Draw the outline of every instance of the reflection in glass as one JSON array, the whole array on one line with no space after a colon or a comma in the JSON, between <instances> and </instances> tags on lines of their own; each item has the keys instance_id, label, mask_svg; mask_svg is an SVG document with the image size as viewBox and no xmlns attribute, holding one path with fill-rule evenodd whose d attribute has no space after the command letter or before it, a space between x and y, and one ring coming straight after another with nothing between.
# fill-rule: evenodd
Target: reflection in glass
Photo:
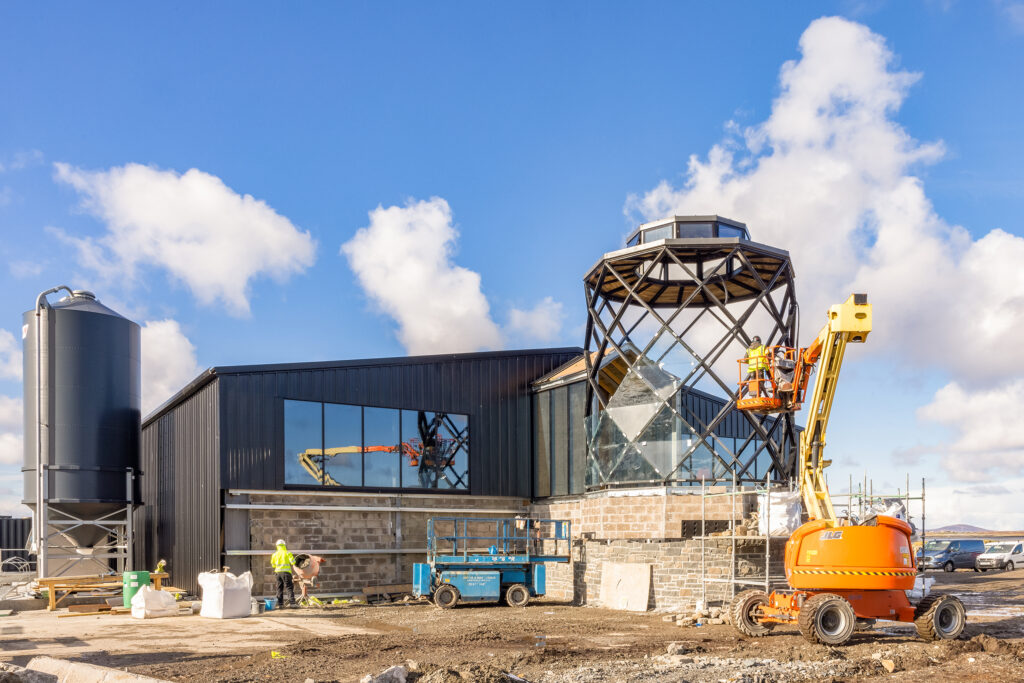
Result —
<instances>
[{"instance_id":1,"label":"reflection in glass","mask_svg":"<svg viewBox=\"0 0 1024 683\"><path fill-rule=\"evenodd\" d=\"M365 407L363 411L364 428L363 485L370 487L399 487L399 454L400 448L399 411L394 409Z\"/></svg>"},{"instance_id":2,"label":"reflection in glass","mask_svg":"<svg viewBox=\"0 0 1024 683\"><path fill-rule=\"evenodd\" d=\"M284 416L285 438L284 442L285 462L285 484L321 484L323 469L322 440L322 411L320 403L285 400L284 405Z\"/></svg>"},{"instance_id":3,"label":"reflection in glass","mask_svg":"<svg viewBox=\"0 0 1024 683\"><path fill-rule=\"evenodd\" d=\"M713 223L684 223L678 223L679 238L702 238L713 237Z\"/></svg>"},{"instance_id":4,"label":"reflection in glass","mask_svg":"<svg viewBox=\"0 0 1024 683\"><path fill-rule=\"evenodd\" d=\"M534 487L535 495L542 497L551 495L551 475L550 471L551 453L551 392L543 392L534 396Z\"/></svg>"},{"instance_id":5,"label":"reflection in glass","mask_svg":"<svg viewBox=\"0 0 1024 683\"><path fill-rule=\"evenodd\" d=\"M669 407L665 406L645 430L637 441L637 447L643 456L657 472L659 479L669 476L675 469L679 462L679 458L686 449L686 442L681 440L681 423Z\"/></svg>"},{"instance_id":6,"label":"reflection in glass","mask_svg":"<svg viewBox=\"0 0 1024 683\"><path fill-rule=\"evenodd\" d=\"M331 486L362 486L362 410L360 406L326 403L324 407L325 436L327 464L324 484Z\"/></svg>"},{"instance_id":7,"label":"reflection in glass","mask_svg":"<svg viewBox=\"0 0 1024 683\"><path fill-rule=\"evenodd\" d=\"M468 420L467 416L448 413L402 410L402 419L403 461L401 486L409 488L450 489L468 489L469 480L468 465L468 451L469 447Z\"/></svg>"},{"instance_id":8,"label":"reflection in glass","mask_svg":"<svg viewBox=\"0 0 1024 683\"><path fill-rule=\"evenodd\" d=\"M720 223L718 225L718 236L721 238L744 238L745 236L743 230L739 228Z\"/></svg>"},{"instance_id":9,"label":"reflection in glass","mask_svg":"<svg viewBox=\"0 0 1024 683\"><path fill-rule=\"evenodd\" d=\"M644 231L644 243L648 243L673 237L673 226L671 223L666 225L657 227Z\"/></svg>"}]
</instances>

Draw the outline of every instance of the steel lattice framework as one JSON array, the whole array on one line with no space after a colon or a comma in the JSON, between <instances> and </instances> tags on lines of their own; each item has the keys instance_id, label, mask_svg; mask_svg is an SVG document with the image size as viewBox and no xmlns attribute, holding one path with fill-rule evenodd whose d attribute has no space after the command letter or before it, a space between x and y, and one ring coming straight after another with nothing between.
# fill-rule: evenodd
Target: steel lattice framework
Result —
<instances>
[{"instance_id":1,"label":"steel lattice framework","mask_svg":"<svg viewBox=\"0 0 1024 683\"><path fill-rule=\"evenodd\" d=\"M787 252L739 238L703 238L699 239L665 239L606 254L584 278L588 316L586 335L588 488L641 483L684 484L719 481L764 482L766 472L775 481L788 482L794 475L798 439L792 414L765 417L736 409L736 360L756 333L767 346L797 344L798 313L792 265ZM724 398L724 405L714 416L695 410L691 394L704 393L697 384ZM756 472L755 463L768 464L767 471Z\"/></svg>"}]
</instances>

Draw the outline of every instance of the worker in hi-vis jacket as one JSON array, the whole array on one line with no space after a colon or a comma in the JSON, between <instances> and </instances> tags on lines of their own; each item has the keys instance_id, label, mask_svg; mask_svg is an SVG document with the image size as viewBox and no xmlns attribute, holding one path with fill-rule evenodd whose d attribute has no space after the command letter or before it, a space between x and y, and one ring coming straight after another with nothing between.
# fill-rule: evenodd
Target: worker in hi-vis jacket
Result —
<instances>
[{"instance_id":1,"label":"worker in hi-vis jacket","mask_svg":"<svg viewBox=\"0 0 1024 683\"><path fill-rule=\"evenodd\" d=\"M271 558L271 563L275 573L277 589L277 602L280 607L295 606L294 585L292 574L295 558L288 550L284 539L277 539L276 544L276 551ZM288 595L288 602L284 603L284 594L286 588Z\"/></svg>"},{"instance_id":2,"label":"worker in hi-vis jacket","mask_svg":"<svg viewBox=\"0 0 1024 683\"><path fill-rule=\"evenodd\" d=\"M765 382L769 368L768 353L759 336L754 336L749 345L746 353L747 375L740 393L740 398L745 396L751 383L756 384L756 394L760 396L767 395L767 388Z\"/></svg>"}]
</instances>

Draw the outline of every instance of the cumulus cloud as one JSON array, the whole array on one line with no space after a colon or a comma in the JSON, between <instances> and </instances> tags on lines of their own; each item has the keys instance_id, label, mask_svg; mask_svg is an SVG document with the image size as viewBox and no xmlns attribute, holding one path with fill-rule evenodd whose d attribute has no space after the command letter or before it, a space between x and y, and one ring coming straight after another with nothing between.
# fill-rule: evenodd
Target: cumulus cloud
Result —
<instances>
[{"instance_id":1,"label":"cumulus cloud","mask_svg":"<svg viewBox=\"0 0 1024 683\"><path fill-rule=\"evenodd\" d=\"M43 263L35 260L17 260L9 263L8 266L13 277L20 279L33 277L41 274L44 267Z\"/></svg>"},{"instance_id":2,"label":"cumulus cloud","mask_svg":"<svg viewBox=\"0 0 1024 683\"><path fill-rule=\"evenodd\" d=\"M862 25L839 18L822 18L811 23L800 39L800 58L782 65L779 91L768 120L740 131L737 127L703 159L691 155L684 184L677 188L665 180L648 192L628 198L627 212L648 220L671 214L721 214L749 222L753 239L790 249L799 282L810 283L799 290L805 322L852 291L866 291L875 306L875 336L865 351L900 353L904 362L922 369L947 373L956 384L941 391L923 417L943 421L959 435L954 442L964 449L975 432L986 428L961 408L1003 392L1008 370L1019 378L1023 373L1007 361L1015 356L1024 328L1024 239L997 228L975 240L963 227L947 224L935 211L916 170L941 158L943 144L917 142L894 118L919 75L899 69L883 38ZM1018 439L1002 428L989 432L983 448L990 456L990 471L1019 471L1024 465L1024 451L1017 448ZM953 451L943 461L952 476L963 475Z\"/></svg>"},{"instance_id":3,"label":"cumulus cloud","mask_svg":"<svg viewBox=\"0 0 1024 683\"><path fill-rule=\"evenodd\" d=\"M246 316L250 311L249 290L252 279L265 276L280 282L306 270L315 260L316 243L308 232L303 232L261 200L234 192L220 178L193 168L182 174L138 164L129 164L104 171L85 171L60 162L55 165L55 179L73 187L82 197L82 207L105 222L108 231L98 239L80 238L56 232L78 249L81 264L110 279L135 279L140 266L163 268L171 278L184 284L203 305L222 304L232 315Z\"/></svg>"},{"instance_id":4,"label":"cumulus cloud","mask_svg":"<svg viewBox=\"0 0 1024 683\"><path fill-rule=\"evenodd\" d=\"M943 459L943 467L961 481L983 481L995 478L1024 476L1024 431L1021 427L1020 397L1024 394L1024 377L1012 381L990 388L967 391L956 382L949 383L938 391L931 402L917 411L920 418L946 425L956 434Z\"/></svg>"},{"instance_id":5,"label":"cumulus cloud","mask_svg":"<svg viewBox=\"0 0 1024 683\"><path fill-rule=\"evenodd\" d=\"M549 296L543 299L532 308L527 310L512 308L509 313L507 328L509 334L513 336L525 337L542 342L551 342L559 338L565 316L562 303L556 301Z\"/></svg>"},{"instance_id":6,"label":"cumulus cloud","mask_svg":"<svg viewBox=\"0 0 1024 683\"><path fill-rule=\"evenodd\" d=\"M195 347L183 332L178 321L171 319L145 322L141 330L142 364L142 408L143 416L147 415L168 399L200 373L201 368L197 362Z\"/></svg>"},{"instance_id":7,"label":"cumulus cloud","mask_svg":"<svg viewBox=\"0 0 1024 683\"><path fill-rule=\"evenodd\" d=\"M22 363L22 352L20 342L15 338L13 334L6 330L0 328L0 379L6 379L21 380L23 368Z\"/></svg>"},{"instance_id":8,"label":"cumulus cloud","mask_svg":"<svg viewBox=\"0 0 1024 683\"><path fill-rule=\"evenodd\" d=\"M458 237L448 203L443 198L435 197L424 201L410 201L404 206L379 207L369 213L370 225L359 229L351 240L342 245L341 250L368 297L398 324L398 338L410 354L428 354L498 348L502 346L501 332L491 317L489 303L481 289L480 274L454 263L453 257Z\"/></svg>"},{"instance_id":9,"label":"cumulus cloud","mask_svg":"<svg viewBox=\"0 0 1024 683\"><path fill-rule=\"evenodd\" d=\"M0 464L12 465L21 463L23 459L22 433L23 429L22 420L22 400L0 394Z\"/></svg>"}]
</instances>

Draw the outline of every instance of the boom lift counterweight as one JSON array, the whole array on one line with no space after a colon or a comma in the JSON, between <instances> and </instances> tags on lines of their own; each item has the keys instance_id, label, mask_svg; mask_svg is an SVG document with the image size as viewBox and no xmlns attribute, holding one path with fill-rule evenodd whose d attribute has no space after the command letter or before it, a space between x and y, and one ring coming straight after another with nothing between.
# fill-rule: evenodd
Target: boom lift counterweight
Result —
<instances>
[{"instance_id":1,"label":"boom lift counterweight","mask_svg":"<svg viewBox=\"0 0 1024 683\"><path fill-rule=\"evenodd\" d=\"M752 381L771 381L772 396L744 398L737 401L737 408L762 413L793 411L800 409L811 372L819 366L810 397L807 426L801 434L797 475L801 495L809 520L791 535L785 547L785 572L791 591L744 591L735 597L730 609L733 626L746 636L766 636L776 624L796 624L809 641L837 646L846 642L858 627L881 619L915 623L920 636L927 640L958 638L966 623L964 604L954 596L932 593L913 606L905 593L913 587L918 569L911 548L912 527L902 520L880 514L865 520L837 519L823 470L831 463L822 457L829 418L847 343L863 343L871 330L871 307L865 294L853 294L843 303L830 307L827 322L810 346L799 350L777 347L769 360L769 378ZM780 377L775 358L794 358L791 378Z\"/></svg>"}]
</instances>

